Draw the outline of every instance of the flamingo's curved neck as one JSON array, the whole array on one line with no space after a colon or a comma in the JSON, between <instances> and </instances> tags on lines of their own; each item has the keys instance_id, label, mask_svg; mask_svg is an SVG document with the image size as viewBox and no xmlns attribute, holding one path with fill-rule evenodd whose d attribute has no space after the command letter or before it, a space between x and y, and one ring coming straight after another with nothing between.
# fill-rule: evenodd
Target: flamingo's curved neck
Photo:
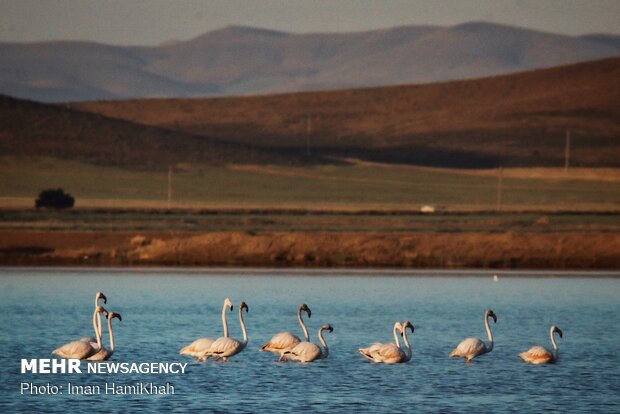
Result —
<instances>
[{"instance_id":1,"label":"flamingo's curved neck","mask_svg":"<svg viewBox=\"0 0 620 414\"><path fill-rule=\"evenodd\" d=\"M226 303L225 303L222 309L222 320L224 333L224 337L228 337L229 333L228 332L228 327L226 315L226 310L227 306Z\"/></svg>"},{"instance_id":2,"label":"flamingo's curved neck","mask_svg":"<svg viewBox=\"0 0 620 414\"><path fill-rule=\"evenodd\" d=\"M485 312L485 319L484 317L485 326L487 333L489 341L489 343L487 347L486 348L486 352L491 352L492 349L494 344L493 337L491 330L490 325L488 321L489 317Z\"/></svg>"},{"instance_id":3,"label":"flamingo's curved neck","mask_svg":"<svg viewBox=\"0 0 620 414\"><path fill-rule=\"evenodd\" d=\"M304 333L305 341L308 342L309 340L309 336L307 328L304 321L303 321L301 312L302 310L301 306L298 310L298 314L297 314L299 322L301 326Z\"/></svg>"},{"instance_id":4,"label":"flamingo's curved neck","mask_svg":"<svg viewBox=\"0 0 620 414\"><path fill-rule=\"evenodd\" d=\"M550 334L551 341L554 351L554 352L557 357L558 351L558 347L555 340L554 335L553 327L552 329L551 327Z\"/></svg>"},{"instance_id":5,"label":"flamingo's curved neck","mask_svg":"<svg viewBox=\"0 0 620 414\"><path fill-rule=\"evenodd\" d=\"M114 342L114 338L111 320L113 318L108 318L108 326L110 338L110 351L113 352L115 347Z\"/></svg>"},{"instance_id":6,"label":"flamingo's curved neck","mask_svg":"<svg viewBox=\"0 0 620 414\"><path fill-rule=\"evenodd\" d=\"M407 349L407 352L405 361L409 361L411 359L412 355L412 350L410 344L408 340L407 334L407 330L406 328L402 331L403 333L403 340Z\"/></svg>"},{"instance_id":7,"label":"flamingo's curved neck","mask_svg":"<svg viewBox=\"0 0 620 414\"><path fill-rule=\"evenodd\" d=\"M399 348L401 347L398 332L399 328L399 324L397 322L394 326L393 330L393 334L395 342L395 343Z\"/></svg>"},{"instance_id":8,"label":"flamingo's curved neck","mask_svg":"<svg viewBox=\"0 0 620 414\"><path fill-rule=\"evenodd\" d=\"M321 328L318 333L318 337L324 348L323 352L322 353L322 358L326 358L328 356L329 350L326 342L323 336L323 328Z\"/></svg>"},{"instance_id":9,"label":"flamingo's curved neck","mask_svg":"<svg viewBox=\"0 0 620 414\"><path fill-rule=\"evenodd\" d=\"M93 321L96 334L96 338L98 347L100 350L102 347L102 322L100 313L96 310L94 315L93 316ZM95 323L95 319L96 321L96 326Z\"/></svg>"},{"instance_id":10,"label":"flamingo's curved neck","mask_svg":"<svg viewBox=\"0 0 620 414\"><path fill-rule=\"evenodd\" d=\"M244 346L247 345L248 341L246 326L243 318L242 309L240 306L239 313L239 318L243 334L243 340L244 338L243 344Z\"/></svg>"}]
</instances>

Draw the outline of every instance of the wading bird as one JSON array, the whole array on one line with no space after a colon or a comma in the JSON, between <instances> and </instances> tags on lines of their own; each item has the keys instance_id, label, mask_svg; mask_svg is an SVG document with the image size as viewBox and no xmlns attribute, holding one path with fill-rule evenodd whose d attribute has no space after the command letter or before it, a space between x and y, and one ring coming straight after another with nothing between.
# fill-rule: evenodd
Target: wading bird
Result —
<instances>
[{"instance_id":1,"label":"wading bird","mask_svg":"<svg viewBox=\"0 0 620 414\"><path fill-rule=\"evenodd\" d=\"M413 334L414 328L410 321L406 321L402 324L396 322L393 329L395 343L388 343L386 344L376 343L367 348L358 350L361 354L372 362L389 364L406 362L410 361L412 354L411 347L407 337L406 329L409 328ZM401 348L397 333L397 329L403 338L407 351L406 352Z\"/></svg>"},{"instance_id":2,"label":"wading bird","mask_svg":"<svg viewBox=\"0 0 620 414\"><path fill-rule=\"evenodd\" d=\"M95 299L95 310L93 313L93 325L95 332L95 337L85 337L80 339L80 341L84 341L90 343L94 346L97 342L96 336L97 334L97 324L101 325L101 321L100 312L96 311L99 305L99 300L103 300L103 304L107 304L107 297L101 292L97 292Z\"/></svg>"},{"instance_id":3,"label":"wading bird","mask_svg":"<svg viewBox=\"0 0 620 414\"><path fill-rule=\"evenodd\" d=\"M328 324L324 324L320 329L318 333L318 337L323 346L323 350L317 345L309 341L301 342L290 350L283 353L283 358L287 360L293 360L298 362L307 363L320 359L327 358L329 351L327 344L324 339L322 334L324 330L331 332L333 332L333 327Z\"/></svg>"},{"instance_id":4,"label":"wading bird","mask_svg":"<svg viewBox=\"0 0 620 414\"><path fill-rule=\"evenodd\" d=\"M179 353L183 355L188 355L198 357L202 356L211 346L216 340L212 338L199 338L190 344L181 349ZM223 305L222 310L222 321L224 333L224 337L228 338L228 328L226 316L226 311L228 307L232 312L233 308L233 302L228 298L226 298Z\"/></svg>"},{"instance_id":5,"label":"wading bird","mask_svg":"<svg viewBox=\"0 0 620 414\"><path fill-rule=\"evenodd\" d=\"M399 322L395 322L393 329L394 343L379 343L377 342L366 348L361 348L357 351L364 357L373 362L386 363L394 363L393 359L397 358L397 357L401 351L399 336L402 335L402 324Z\"/></svg>"},{"instance_id":6,"label":"wading bird","mask_svg":"<svg viewBox=\"0 0 620 414\"><path fill-rule=\"evenodd\" d=\"M272 337L266 344L261 347L260 351L266 351L281 355L278 361L282 361L282 355L289 350L301 342L299 337L289 332L280 332ZM309 318L311 317L311 309L305 304L301 304L298 310L297 315L300 324L304 333L305 341L309 341L309 335L304 321L302 317L302 311L306 312Z\"/></svg>"},{"instance_id":7,"label":"wading bird","mask_svg":"<svg viewBox=\"0 0 620 414\"><path fill-rule=\"evenodd\" d=\"M533 364L544 364L553 363L557 362L558 358L558 348L554 337L554 333L558 333L561 339L563 337L563 333L561 329L555 326L551 326L550 331L550 337L551 341L554 351L553 353L545 348L541 346L535 346L531 347L528 351L518 354L518 356L528 363Z\"/></svg>"},{"instance_id":8,"label":"wading bird","mask_svg":"<svg viewBox=\"0 0 620 414\"><path fill-rule=\"evenodd\" d=\"M243 334L243 342L233 338L225 337L218 338L211 346L199 359L207 361L211 357L215 357L215 361L222 359L225 361L230 357L235 355L244 350L248 342L247 330L243 318L242 312L245 308L246 314L249 310L248 306L245 302L241 302L239 309L239 318Z\"/></svg>"},{"instance_id":9,"label":"wading bird","mask_svg":"<svg viewBox=\"0 0 620 414\"><path fill-rule=\"evenodd\" d=\"M96 342L94 343L84 340L72 341L54 350L52 354L56 355L62 358L81 359L86 359L100 350L102 346L101 341L101 321L100 316L97 315L99 322L99 326L95 325ZM95 313L103 312L107 317L108 313L102 306L96 306ZM92 319L95 320L95 315Z\"/></svg>"},{"instance_id":10,"label":"wading bird","mask_svg":"<svg viewBox=\"0 0 620 414\"><path fill-rule=\"evenodd\" d=\"M102 361L107 360L111 357L114 352L115 348L114 338L112 324L111 322L113 318L117 318L122 322L122 318L120 314L112 312L107 314L108 328L110 344L110 348L108 349L103 346L95 354L88 357L87 360L96 361ZM98 336L101 337L101 329Z\"/></svg>"},{"instance_id":11,"label":"wading bird","mask_svg":"<svg viewBox=\"0 0 620 414\"><path fill-rule=\"evenodd\" d=\"M449 357L461 357L466 358L468 364L476 357L483 354L491 352L493 348L493 336L489 325L488 318L491 316L496 324L497 318L492 309L488 309L484 315L484 321L489 341L488 347L482 340L475 338L467 338L460 342L458 346L450 353Z\"/></svg>"}]
</instances>

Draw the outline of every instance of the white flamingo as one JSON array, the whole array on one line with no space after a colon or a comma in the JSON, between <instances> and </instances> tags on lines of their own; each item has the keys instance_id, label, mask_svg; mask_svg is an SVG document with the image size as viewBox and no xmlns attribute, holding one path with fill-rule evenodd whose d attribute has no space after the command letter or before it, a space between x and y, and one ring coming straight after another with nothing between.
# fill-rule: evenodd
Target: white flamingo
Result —
<instances>
[{"instance_id":1,"label":"white flamingo","mask_svg":"<svg viewBox=\"0 0 620 414\"><path fill-rule=\"evenodd\" d=\"M399 334L402 335L402 324L399 322L395 322L393 329L394 343L382 343L376 342L366 348L361 348L357 351L364 357L373 362L382 362L389 363L385 361L391 356L398 353L400 346Z\"/></svg>"},{"instance_id":2,"label":"white flamingo","mask_svg":"<svg viewBox=\"0 0 620 414\"><path fill-rule=\"evenodd\" d=\"M261 347L260 351L266 351L281 355L278 361L281 361L283 353L291 349L302 341L298 336L297 336L289 332L280 332L272 337L266 344ZM307 328L303 320L301 311L305 311L310 319L311 315L311 310L305 303L300 305L297 314L298 319L304 333L305 341L309 341L309 336Z\"/></svg>"},{"instance_id":3,"label":"white flamingo","mask_svg":"<svg viewBox=\"0 0 620 414\"><path fill-rule=\"evenodd\" d=\"M216 340L212 338L199 338L190 344L181 349L179 353L183 355L188 355L198 357L202 356L211 346ZM233 308L233 302L228 298L226 298L223 305L222 310L222 321L224 333L224 337L228 337L228 328L226 316L226 311L228 307L232 312Z\"/></svg>"},{"instance_id":4,"label":"white flamingo","mask_svg":"<svg viewBox=\"0 0 620 414\"><path fill-rule=\"evenodd\" d=\"M94 354L86 358L87 360L96 361L101 361L108 360L112 355L114 353L115 347L113 331L111 322L113 318L117 318L122 322L122 318L120 314L113 312L107 314L108 328L110 344L110 348L108 349L103 346ZM99 337L101 337L101 330L99 333Z\"/></svg>"},{"instance_id":5,"label":"white flamingo","mask_svg":"<svg viewBox=\"0 0 620 414\"><path fill-rule=\"evenodd\" d=\"M488 318L491 316L496 324L497 318L492 309L487 309L484 315L484 321L489 341L488 347L482 340L475 338L467 338L460 342L458 346L450 353L449 357L461 357L466 358L468 364L476 357L492 351L494 342L491 330L489 325Z\"/></svg>"},{"instance_id":6,"label":"white flamingo","mask_svg":"<svg viewBox=\"0 0 620 414\"><path fill-rule=\"evenodd\" d=\"M107 304L107 297L101 292L97 292L95 299L95 310L93 313L93 325L95 332L95 337L85 337L80 339L80 341L84 341L90 343L94 346L97 342L96 336L97 334L97 325L99 325L99 329L101 329L101 319L100 312L97 312L97 308L99 305L99 300L103 300L103 304Z\"/></svg>"},{"instance_id":7,"label":"white flamingo","mask_svg":"<svg viewBox=\"0 0 620 414\"><path fill-rule=\"evenodd\" d=\"M70 342L54 350L52 354L56 355L62 358L73 359L85 359L93 355L100 350L102 346L101 341L101 320L99 315L99 328L96 323L95 326L96 343L91 343L90 341L80 340ZM107 311L101 306L97 306L95 313L103 312L106 316L108 315ZM92 319L95 320L95 315Z\"/></svg>"},{"instance_id":8,"label":"white flamingo","mask_svg":"<svg viewBox=\"0 0 620 414\"><path fill-rule=\"evenodd\" d=\"M522 358L526 362L532 364L544 364L553 363L557 362L558 358L558 347L555 341L554 333L558 333L561 339L563 337L563 333L561 329L555 326L551 326L550 331L550 337L551 341L554 351L553 353L545 348L541 346L535 346L531 347L528 351L521 353L518 356Z\"/></svg>"},{"instance_id":9,"label":"white flamingo","mask_svg":"<svg viewBox=\"0 0 620 414\"><path fill-rule=\"evenodd\" d=\"M244 350L248 342L247 332L242 312L245 308L246 314L249 309L247 304L242 301L239 308L239 318L243 334L243 342L233 338L223 337L218 338L211 346L199 359L207 361L211 357L215 357L215 361L222 359L228 362L228 358L237 354Z\"/></svg>"},{"instance_id":10,"label":"white flamingo","mask_svg":"<svg viewBox=\"0 0 620 414\"><path fill-rule=\"evenodd\" d=\"M333 327L328 324L324 324L320 329L318 333L318 337L323 346L323 350L317 345L309 341L301 342L290 350L283 353L283 358L287 360L293 360L298 362L307 363L312 362L318 359L323 359L328 357L329 351L327 344L323 337L323 331L326 330L333 333Z\"/></svg>"},{"instance_id":11,"label":"white flamingo","mask_svg":"<svg viewBox=\"0 0 620 414\"><path fill-rule=\"evenodd\" d=\"M373 362L390 364L397 363L401 363L410 361L412 354L411 347L407 337L406 330L408 327L413 334L414 330L414 326L408 320L402 324L396 322L393 329L395 343L388 343L386 344L376 343L367 348L357 350L363 355L363 356ZM403 337L407 350L406 354L401 347L398 337L397 329Z\"/></svg>"}]
</instances>

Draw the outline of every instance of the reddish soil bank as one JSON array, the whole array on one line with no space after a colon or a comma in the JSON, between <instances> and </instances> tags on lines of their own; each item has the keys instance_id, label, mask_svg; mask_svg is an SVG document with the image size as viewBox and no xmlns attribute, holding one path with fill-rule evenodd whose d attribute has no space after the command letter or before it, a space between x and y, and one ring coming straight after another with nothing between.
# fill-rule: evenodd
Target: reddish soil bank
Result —
<instances>
[{"instance_id":1,"label":"reddish soil bank","mask_svg":"<svg viewBox=\"0 0 620 414\"><path fill-rule=\"evenodd\" d=\"M282 232L269 232L254 234L242 232L187 233L177 232L140 232L17 231L3 230L0 234L0 265L24 265L171 266L257 266L336 267L472 268L535 269L620 269L620 234L612 233L412 233Z\"/></svg>"}]
</instances>

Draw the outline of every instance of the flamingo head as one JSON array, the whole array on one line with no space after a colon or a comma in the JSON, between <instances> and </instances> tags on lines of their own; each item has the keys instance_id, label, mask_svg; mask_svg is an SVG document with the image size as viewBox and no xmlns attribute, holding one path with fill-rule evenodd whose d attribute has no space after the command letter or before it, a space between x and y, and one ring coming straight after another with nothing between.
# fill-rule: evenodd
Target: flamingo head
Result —
<instances>
[{"instance_id":1,"label":"flamingo head","mask_svg":"<svg viewBox=\"0 0 620 414\"><path fill-rule=\"evenodd\" d=\"M120 314L115 312L112 312L108 314L108 320L112 320L114 318L118 318L120 322L121 320L122 322L122 318Z\"/></svg>"},{"instance_id":2,"label":"flamingo head","mask_svg":"<svg viewBox=\"0 0 620 414\"><path fill-rule=\"evenodd\" d=\"M409 321L405 321L402 325L402 329L401 334L402 335L404 331L408 328L410 329L411 333L414 333L414 328L413 324Z\"/></svg>"},{"instance_id":3,"label":"flamingo head","mask_svg":"<svg viewBox=\"0 0 620 414\"><path fill-rule=\"evenodd\" d=\"M561 339L563 337L563 333L561 329L556 326L552 326L551 331L553 335L554 332L558 333Z\"/></svg>"},{"instance_id":4,"label":"flamingo head","mask_svg":"<svg viewBox=\"0 0 620 414\"><path fill-rule=\"evenodd\" d=\"M497 317L494 312L490 309L489 308L486 312L486 318L492 317L495 324L497 321Z\"/></svg>"},{"instance_id":5,"label":"flamingo head","mask_svg":"<svg viewBox=\"0 0 620 414\"><path fill-rule=\"evenodd\" d=\"M249 309L248 305L243 301L240 304L240 311L243 311L245 308L246 313L248 313Z\"/></svg>"},{"instance_id":6,"label":"flamingo head","mask_svg":"<svg viewBox=\"0 0 620 414\"><path fill-rule=\"evenodd\" d=\"M99 313L103 313L103 314L107 319L108 315L108 311L102 306L98 305L96 309L97 312Z\"/></svg>"},{"instance_id":7,"label":"flamingo head","mask_svg":"<svg viewBox=\"0 0 620 414\"><path fill-rule=\"evenodd\" d=\"M310 316L311 318L311 310L304 302L302 305L301 303L299 310L302 311L302 310L306 312L309 318Z\"/></svg>"},{"instance_id":8,"label":"flamingo head","mask_svg":"<svg viewBox=\"0 0 620 414\"><path fill-rule=\"evenodd\" d=\"M105 305L106 303L107 305L107 298L102 292L98 292L96 295L96 302L98 305L99 300L102 299Z\"/></svg>"},{"instance_id":9,"label":"flamingo head","mask_svg":"<svg viewBox=\"0 0 620 414\"><path fill-rule=\"evenodd\" d=\"M228 307L232 312L234 306L230 298L226 298L224 302L224 307Z\"/></svg>"},{"instance_id":10,"label":"flamingo head","mask_svg":"<svg viewBox=\"0 0 620 414\"><path fill-rule=\"evenodd\" d=\"M321 327L321 330L326 330L330 332L333 332L333 328L331 324L326 324Z\"/></svg>"}]
</instances>

